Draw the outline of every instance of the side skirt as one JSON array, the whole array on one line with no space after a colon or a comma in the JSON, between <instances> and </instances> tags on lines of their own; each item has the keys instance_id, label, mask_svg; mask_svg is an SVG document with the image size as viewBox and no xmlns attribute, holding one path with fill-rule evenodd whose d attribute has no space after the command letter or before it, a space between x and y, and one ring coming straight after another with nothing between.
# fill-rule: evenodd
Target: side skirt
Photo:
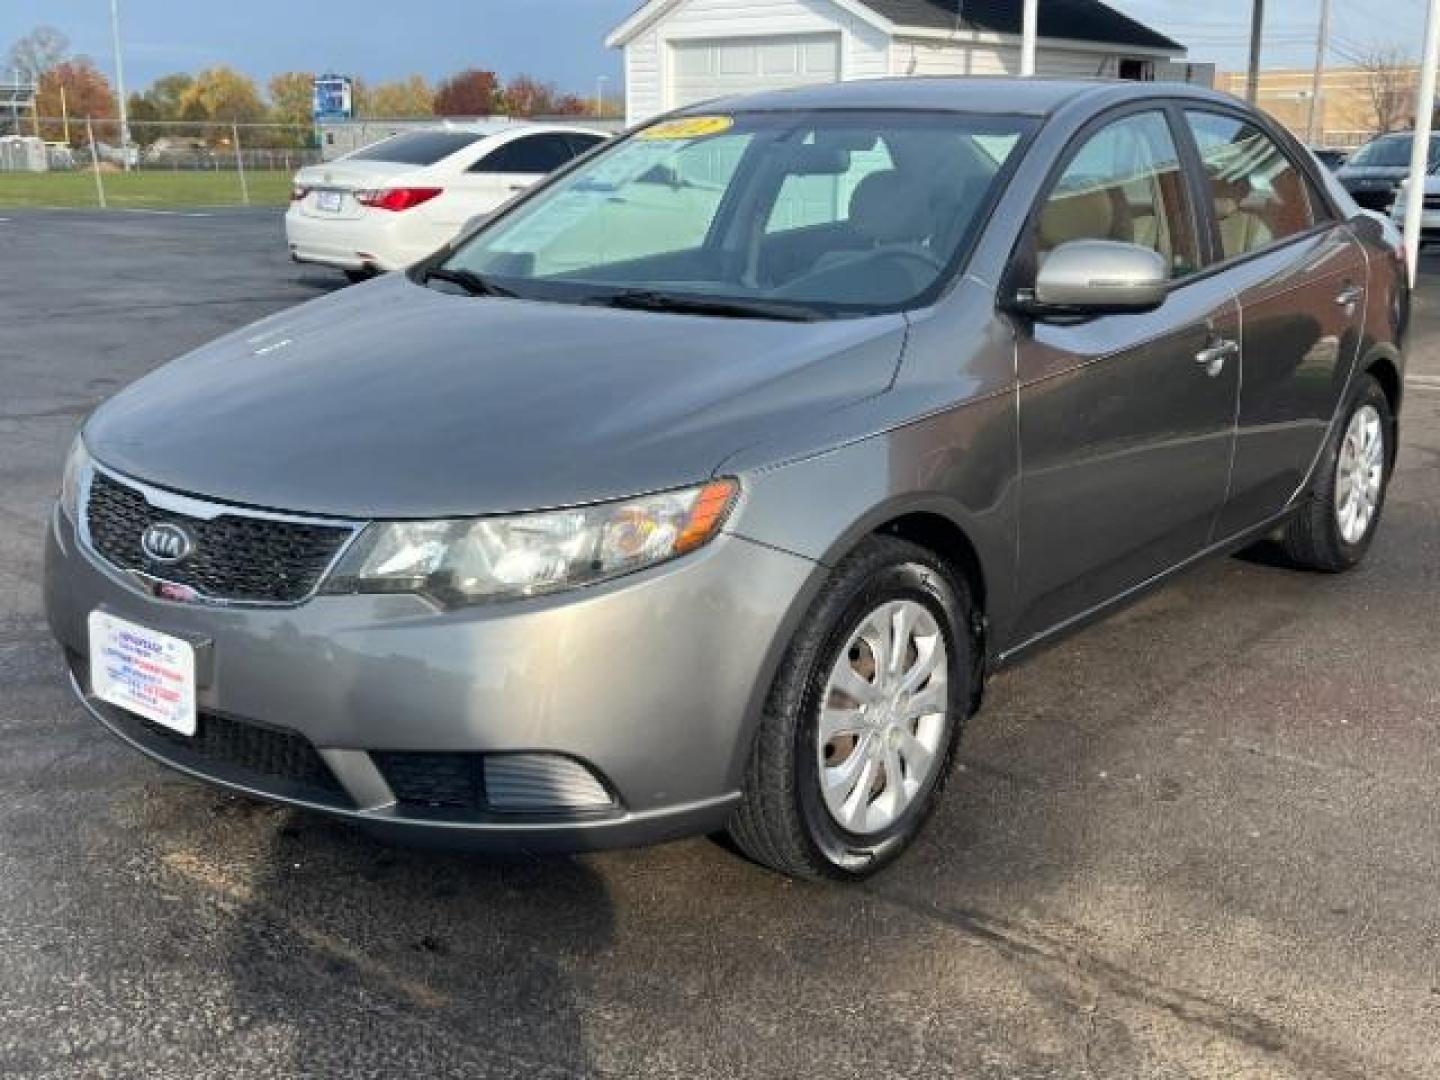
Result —
<instances>
[{"instance_id":1,"label":"side skirt","mask_svg":"<svg viewBox=\"0 0 1440 1080\"><path fill-rule=\"evenodd\" d=\"M1182 574L1211 559L1229 555L1252 545L1294 517L1306 505L1303 497L1274 518L1209 546L1178 564L1094 607L1072 617L995 656L990 667L990 673L1001 671L1041 651L1163 587Z\"/></svg>"}]
</instances>

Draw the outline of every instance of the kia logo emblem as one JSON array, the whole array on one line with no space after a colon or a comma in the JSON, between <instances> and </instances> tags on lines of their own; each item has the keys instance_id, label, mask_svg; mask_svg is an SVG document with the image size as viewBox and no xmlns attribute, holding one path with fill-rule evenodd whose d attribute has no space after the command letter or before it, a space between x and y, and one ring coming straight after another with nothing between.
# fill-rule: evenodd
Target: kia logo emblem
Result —
<instances>
[{"instance_id":1,"label":"kia logo emblem","mask_svg":"<svg viewBox=\"0 0 1440 1080\"><path fill-rule=\"evenodd\" d=\"M153 561L166 564L178 563L194 551L194 542L190 534L178 525L171 523L155 523L146 528L141 538L141 546L146 556Z\"/></svg>"}]
</instances>

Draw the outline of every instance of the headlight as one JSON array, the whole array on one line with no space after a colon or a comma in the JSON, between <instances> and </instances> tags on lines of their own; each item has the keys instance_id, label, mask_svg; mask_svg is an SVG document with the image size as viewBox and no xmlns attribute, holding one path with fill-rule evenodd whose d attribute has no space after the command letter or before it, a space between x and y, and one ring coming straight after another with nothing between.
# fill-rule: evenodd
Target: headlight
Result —
<instances>
[{"instance_id":1,"label":"headlight","mask_svg":"<svg viewBox=\"0 0 1440 1080\"><path fill-rule=\"evenodd\" d=\"M379 523L370 526L346 555L331 577L325 592L419 593L447 607L538 595L602 581L666 561L702 547L716 535L736 501L739 484L727 478L693 488L567 510L478 519Z\"/></svg>"},{"instance_id":2,"label":"headlight","mask_svg":"<svg viewBox=\"0 0 1440 1080\"><path fill-rule=\"evenodd\" d=\"M80 503L85 475L89 472L91 461L81 437L77 436L72 444L65 465L59 499L63 511L73 524L77 524L80 516Z\"/></svg>"}]
</instances>

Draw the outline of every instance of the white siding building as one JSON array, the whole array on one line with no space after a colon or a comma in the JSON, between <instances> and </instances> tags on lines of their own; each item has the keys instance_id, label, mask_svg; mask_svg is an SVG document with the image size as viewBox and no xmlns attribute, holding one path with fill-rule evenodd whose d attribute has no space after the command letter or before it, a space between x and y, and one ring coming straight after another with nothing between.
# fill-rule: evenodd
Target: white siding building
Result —
<instances>
[{"instance_id":1,"label":"white siding building","mask_svg":"<svg viewBox=\"0 0 1440 1080\"><path fill-rule=\"evenodd\" d=\"M632 124L664 111L718 96L780 87L893 75L1019 74L1021 0L886 0L649 0L608 37L607 46L624 48L627 118ZM1037 73L1061 77L1192 78L1183 46L1095 0L1041 0Z\"/></svg>"}]
</instances>

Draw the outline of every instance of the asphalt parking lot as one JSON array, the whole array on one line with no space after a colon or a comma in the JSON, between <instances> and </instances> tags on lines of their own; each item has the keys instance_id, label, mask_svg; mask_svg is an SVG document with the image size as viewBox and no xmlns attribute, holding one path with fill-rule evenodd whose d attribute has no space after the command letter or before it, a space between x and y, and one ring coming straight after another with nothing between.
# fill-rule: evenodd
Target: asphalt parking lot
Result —
<instances>
[{"instance_id":1,"label":"asphalt parking lot","mask_svg":"<svg viewBox=\"0 0 1440 1080\"><path fill-rule=\"evenodd\" d=\"M1425 1078L1440 1074L1440 275L1425 284L1413 346L1401 465L1370 562L1348 577L1306 575L1235 558L1211 566L995 681L938 815L915 850L887 874L857 891L787 883L705 840L575 859L495 859L384 846L340 824L215 793L146 762L104 734L71 701L40 608L42 534L68 441L93 405L163 361L228 329L337 287L340 279L288 263L275 212L220 211L208 216L0 211L0 1077L490 1076L1105 1078Z\"/></svg>"}]
</instances>

